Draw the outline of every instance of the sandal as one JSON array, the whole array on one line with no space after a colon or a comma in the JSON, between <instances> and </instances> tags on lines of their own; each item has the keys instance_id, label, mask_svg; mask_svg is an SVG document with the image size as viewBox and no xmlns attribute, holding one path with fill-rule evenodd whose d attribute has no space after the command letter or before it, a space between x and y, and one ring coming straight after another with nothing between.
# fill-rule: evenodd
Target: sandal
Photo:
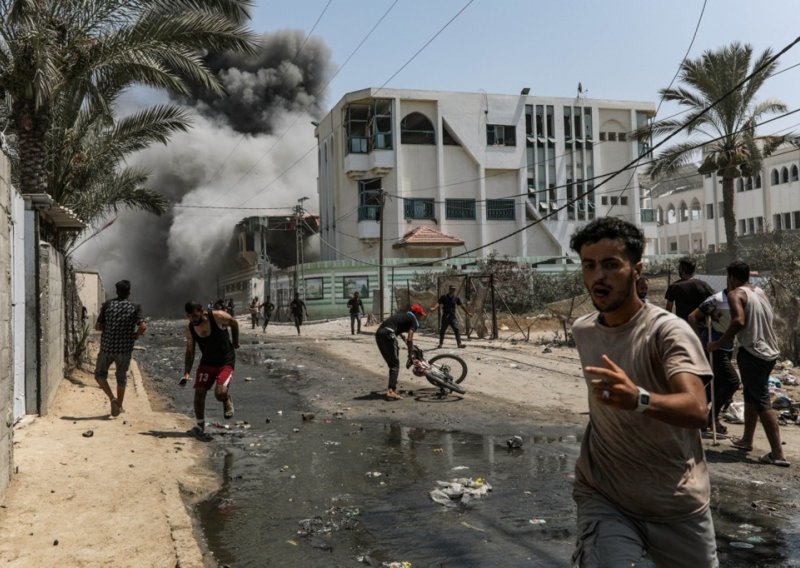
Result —
<instances>
[{"instance_id":1,"label":"sandal","mask_svg":"<svg viewBox=\"0 0 800 568\"><path fill-rule=\"evenodd\" d=\"M232 399L229 394L228 398L224 404L224 416L227 420L234 416L234 408L233 404Z\"/></svg>"},{"instance_id":2,"label":"sandal","mask_svg":"<svg viewBox=\"0 0 800 568\"><path fill-rule=\"evenodd\" d=\"M747 445L743 444L741 439L736 439L731 441L731 443L734 448L739 450L748 452L753 450L753 446L751 445Z\"/></svg>"},{"instance_id":3,"label":"sandal","mask_svg":"<svg viewBox=\"0 0 800 568\"><path fill-rule=\"evenodd\" d=\"M395 390L391 389L389 389L386 395L386 399L391 401L394 400L401 400L402 396L398 394Z\"/></svg>"},{"instance_id":4,"label":"sandal","mask_svg":"<svg viewBox=\"0 0 800 568\"><path fill-rule=\"evenodd\" d=\"M790 467L790 462L784 459L774 459L771 453L772 452L765 454L759 458L759 462L763 464L768 464L777 466L782 467Z\"/></svg>"}]
</instances>

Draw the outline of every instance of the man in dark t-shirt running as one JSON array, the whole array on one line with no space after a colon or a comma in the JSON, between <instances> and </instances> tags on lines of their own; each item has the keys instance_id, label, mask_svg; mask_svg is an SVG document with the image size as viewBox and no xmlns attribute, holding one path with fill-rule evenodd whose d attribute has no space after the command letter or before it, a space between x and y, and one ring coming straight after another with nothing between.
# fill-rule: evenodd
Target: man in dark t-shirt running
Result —
<instances>
[{"instance_id":1,"label":"man in dark t-shirt running","mask_svg":"<svg viewBox=\"0 0 800 568\"><path fill-rule=\"evenodd\" d=\"M222 402L224 407L224 415L226 419L233 418L234 408L229 390L235 364L235 349L239 349L239 329L237 320L225 311L217 310L204 310L201 304L191 301L185 304L185 310L189 321L184 334L186 338L185 371L179 386L185 386L189 379L195 356L195 345L199 346L202 354L195 381L194 409L197 423L189 432L198 436L204 434L205 422L204 414L206 393L214 385L216 399ZM232 337L229 336L227 328L230 328Z\"/></svg>"},{"instance_id":2,"label":"man in dark t-shirt running","mask_svg":"<svg viewBox=\"0 0 800 568\"><path fill-rule=\"evenodd\" d=\"M306 305L302 299L300 299L299 292L295 292L293 300L289 304L290 311L293 317L295 326L297 330L297 334L300 335L300 328L303 322L304 314L307 319L308 315Z\"/></svg>"},{"instance_id":3,"label":"man in dark t-shirt running","mask_svg":"<svg viewBox=\"0 0 800 568\"><path fill-rule=\"evenodd\" d=\"M347 305L350 315L351 335L356 335L356 323L357 325L357 332L361 334L361 320L360 316L365 313L363 302L358 291L355 291L351 299L348 300Z\"/></svg>"},{"instance_id":4,"label":"man in dark t-shirt running","mask_svg":"<svg viewBox=\"0 0 800 568\"><path fill-rule=\"evenodd\" d=\"M669 286L665 295L666 303L666 310L672 312L674 304L676 316L688 321L688 317L703 301L714 293L710 286L705 282L693 277L696 265L690 258L684 257L679 260L678 270L680 279Z\"/></svg>"},{"instance_id":5,"label":"man in dark t-shirt running","mask_svg":"<svg viewBox=\"0 0 800 568\"><path fill-rule=\"evenodd\" d=\"M258 307L263 310L263 315L262 332L265 332L274 310L276 306L271 302L269 294L267 295L264 302Z\"/></svg>"}]
</instances>

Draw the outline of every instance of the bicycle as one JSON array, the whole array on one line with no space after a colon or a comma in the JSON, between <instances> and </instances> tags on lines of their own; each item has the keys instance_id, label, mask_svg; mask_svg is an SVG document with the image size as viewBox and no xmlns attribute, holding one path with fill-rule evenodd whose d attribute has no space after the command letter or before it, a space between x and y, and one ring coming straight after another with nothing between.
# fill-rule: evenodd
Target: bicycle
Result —
<instances>
[{"instance_id":1,"label":"bicycle","mask_svg":"<svg viewBox=\"0 0 800 568\"><path fill-rule=\"evenodd\" d=\"M466 362L460 356L449 354L442 354L434 356L430 360L426 360L420 347L414 346L410 358L412 372L415 376L424 377L433 385L439 388L439 396L445 396L453 392L464 395L467 390L460 384L465 380L468 370Z\"/></svg>"}]
</instances>

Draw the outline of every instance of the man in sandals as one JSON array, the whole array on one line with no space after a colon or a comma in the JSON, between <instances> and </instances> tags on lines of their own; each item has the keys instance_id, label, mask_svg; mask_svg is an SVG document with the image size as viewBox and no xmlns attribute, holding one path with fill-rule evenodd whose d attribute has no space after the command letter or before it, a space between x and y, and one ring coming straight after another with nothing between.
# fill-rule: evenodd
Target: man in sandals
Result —
<instances>
[{"instance_id":1,"label":"man in sandals","mask_svg":"<svg viewBox=\"0 0 800 568\"><path fill-rule=\"evenodd\" d=\"M737 361L741 375L745 406L745 423L742 438L732 443L736 448L746 451L752 451L756 425L760 421L769 442L771 451L760 458L760 462L785 467L790 465L783 452L777 415L772 408L768 385L770 374L780 354L773 326L774 313L765 292L751 285L749 264L741 261L735 261L727 266L728 281L727 286L731 320L730 324L721 338L708 344L708 350L713 353L721 349L737 335L740 347L737 353Z\"/></svg>"},{"instance_id":2,"label":"man in sandals","mask_svg":"<svg viewBox=\"0 0 800 568\"><path fill-rule=\"evenodd\" d=\"M205 399L208 391L213 385L216 399L223 403L225 419L233 418L234 408L229 391L235 364L235 349L239 348L239 329L237 320L225 311L219 310L205 310L200 303L190 301L185 304L185 309L189 322L185 330L186 344L184 376L179 384L184 387L190 377L195 355L195 345L199 345L202 354L200 363L197 369L195 382L194 407L197 424L189 432L198 436L205 434ZM227 328L230 328L232 337L228 334Z\"/></svg>"},{"instance_id":3,"label":"man in sandals","mask_svg":"<svg viewBox=\"0 0 800 568\"><path fill-rule=\"evenodd\" d=\"M110 401L111 416L116 417L122 412L127 380L127 375L135 342L147 329L147 323L142 314L140 306L129 301L131 286L129 280L121 280L115 284L117 297L104 303L101 308L95 327L96 330L101 331L101 344L96 363L95 379ZM114 364L117 389L116 398L108 383L108 372L112 363Z\"/></svg>"}]
</instances>

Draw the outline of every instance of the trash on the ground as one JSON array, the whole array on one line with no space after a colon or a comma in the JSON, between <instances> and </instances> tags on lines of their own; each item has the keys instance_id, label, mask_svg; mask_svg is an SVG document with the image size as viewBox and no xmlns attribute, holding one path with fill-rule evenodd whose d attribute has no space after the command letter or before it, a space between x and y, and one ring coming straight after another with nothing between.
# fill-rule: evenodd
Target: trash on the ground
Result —
<instances>
[{"instance_id":1,"label":"trash on the ground","mask_svg":"<svg viewBox=\"0 0 800 568\"><path fill-rule=\"evenodd\" d=\"M789 369L794 367L794 366L792 361L787 359L779 363L778 362L778 367L782 369Z\"/></svg>"},{"instance_id":2,"label":"trash on the ground","mask_svg":"<svg viewBox=\"0 0 800 568\"><path fill-rule=\"evenodd\" d=\"M781 393L777 393L772 400L772 408L778 410L782 410L791 408L792 404L792 400L785 394Z\"/></svg>"},{"instance_id":3,"label":"trash on the ground","mask_svg":"<svg viewBox=\"0 0 800 568\"><path fill-rule=\"evenodd\" d=\"M454 471L458 471L470 469L469 468L468 466L463 466L463 465L461 466L455 466L451 468Z\"/></svg>"},{"instance_id":4,"label":"trash on the ground","mask_svg":"<svg viewBox=\"0 0 800 568\"><path fill-rule=\"evenodd\" d=\"M432 490L429 494L431 499L435 502L447 507L455 507L459 504L465 505L474 500L479 499L486 495L492 489L491 485L481 478L458 478L450 481L437 481L438 487Z\"/></svg>"},{"instance_id":5,"label":"trash on the ground","mask_svg":"<svg viewBox=\"0 0 800 568\"><path fill-rule=\"evenodd\" d=\"M509 331L510 328L506 325L505 324L501 324L499 328L502 331Z\"/></svg>"},{"instance_id":6,"label":"trash on the ground","mask_svg":"<svg viewBox=\"0 0 800 568\"><path fill-rule=\"evenodd\" d=\"M84 437L92 437L94 434L93 430L87 430L81 435Z\"/></svg>"},{"instance_id":7,"label":"trash on the ground","mask_svg":"<svg viewBox=\"0 0 800 568\"><path fill-rule=\"evenodd\" d=\"M252 377L247 377L243 380L245 380L245 382L250 382L256 380Z\"/></svg>"},{"instance_id":8,"label":"trash on the ground","mask_svg":"<svg viewBox=\"0 0 800 568\"><path fill-rule=\"evenodd\" d=\"M762 537L757 535L754 535L747 537L746 541L749 543L758 544L764 543L765 541L766 540Z\"/></svg>"},{"instance_id":9,"label":"trash on the ground","mask_svg":"<svg viewBox=\"0 0 800 568\"><path fill-rule=\"evenodd\" d=\"M298 543L295 541L291 539L290 539L285 542L293 546L298 546Z\"/></svg>"},{"instance_id":10,"label":"trash on the ground","mask_svg":"<svg viewBox=\"0 0 800 568\"><path fill-rule=\"evenodd\" d=\"M278 410L277 413L278 416L282 416L283 415L283 411L282 410Z\"/></svg>"},{"instance_id":11,"label":"trash on the ground","mask_svg":"<svg viewBox=\"0 0 800 568\"><path fill-rule=\"evenodd\" d=\"M787 385L791 386L795 386L798 385L798 378L793 375L789 373L786 373L782 378L782 382Z\"/></svg>"},{"instance_id":12,"label":"trash on the ground","mask_svg":"<svg viewBox=\"0 0 800 568\"><path fill-rule=\"evenodd\" d=\"M721 416L730 423L736 424L740 424L744 423L744 403L740 402L734 402L729 405L727 411Z\"/></svg>"},{"instance_id":13,"label":"trash on the ground","mask_svg":"<svg viewBox=\"0 0 800 568\"><path fill-rule=\"evenodd\" d=\"M315 414L311 412L304 412L301 414L303 422L304 421L310 421L314 419L315 418Z\"/></svg>"},{"instance_id":14,"label":"trash on the ground","mask_svg":"<svg viewBox=\"0 0 800 568\"><path fill-rule=\"evenodd\" d=\"M300 431L300 429L298 428L293 428L293 432L295 433L299 433Z\"/></svg>"},{"instance_id":15,"label":"trash on the ground","mask_svg":"<svg viewBox=\"0 0 800 568\"><path fill-rule=\"evenodd\" d=\"M407 561L395 561L393 562L385 562L380 566L383 568L412 568L411 562Z\"/></svg>"},{"instance_id":16,"label":"trash on the ground","mask_svg":"<svg viewBox=\"0 0 800 568\"><path fill-rule=\"evenodd\" d=\"M734 541L729 543L732 548L745 549L750 549L754 548L754 545L746 542L736 541Z\"/></svg>"},{"instance_id":17,"label":"trash on the ground","mask_svg":"<svg viewBox=\"0 0 800 568\"><path fill-rule=\"evenodd\" d=\"M549 347L545 347L543 350L543 353L551 353L552 351L553 350Z\"/></svg>"},{"instance_id":18,"label":"trash on the ground","mask_svg":"<svg viewBox=\"0 0 800 568\"><path fill-rule=\"evenodd\" d=\"M507 446L511 449L517 449L522 447L524 443L524 439L519 435L515 435L506 441Z\"/></svg>"},{"instance_id":19,"label":"trash on the ground","mask_svg":"<svg viewBox=\"0 0 800 568\"><path fill-rule=\"evenodd\" d=\"M378 471L370 471L372 472L367 472L366 475L368 477L378 477L382 476L382 473Z\"/></svg>"},{"instance_id":20,"label":"trash on the ground","mask_svg":"<svg viewBox=\"0 0 800 568\"><path fill-rule=\"evenodd\" d=\"M520 367L519 365L515 363L512 363L508 366L513 369L518 369Z\"/></svg>"},{"instance_id":21,"label":"trash on the ground","mask_svg":"<svg viewBox=\"0 0 800 568\"><path fill-rule=\"evenodd\" d=\"M359 522L357 518L360 514L360 510L356 507L342 507L332 506L322 515L309 518L299 521L300 528L297 532L298 535L306 537L319 534L326 534L342 530L352 530L357 529Z\"/></svg>"},{"instance_id":22,"label":"trash on the ground","mask_svg":"<svg viewBox=\"0 0 800 568\"><path fill-rule=\"evenodd\" d=\"M465 521L460 522L464 527L481 532L486 532L486 530L475 526Z\"/></svg>"},{"instance_id":23,"label":"trash on the ground","mask_svg":"<svg viewBox=\"0 0 800 568\"><path fill-rule=\"evenodd\" d=\"M782 388L782 384L781 379L775 376L770 376L768 379L768 386L774 387L779 389Z\"/></svg>"},{"instance_id":24,"label":"trash on the ground","mask_svg":"<svg viewBox=\"0 0 800 568\"><path fill-rule=\"evenodd\" d=\"M432 451L432 453L437 455L442 454L443 454L444 450L443 448L433 448Z\"/></svg>"},{"instance_id":25,"label":"trash on the ground","mask_svg":"<svg viewBox=\"0 0 800 568\"><path fill-rule=\"evenodd\" d=\"M542 525L546 524L547 521L545 519L537 518L532 518L530 519L529 520L529 524L534 525Z\"/></svg>"}]
</instances>

